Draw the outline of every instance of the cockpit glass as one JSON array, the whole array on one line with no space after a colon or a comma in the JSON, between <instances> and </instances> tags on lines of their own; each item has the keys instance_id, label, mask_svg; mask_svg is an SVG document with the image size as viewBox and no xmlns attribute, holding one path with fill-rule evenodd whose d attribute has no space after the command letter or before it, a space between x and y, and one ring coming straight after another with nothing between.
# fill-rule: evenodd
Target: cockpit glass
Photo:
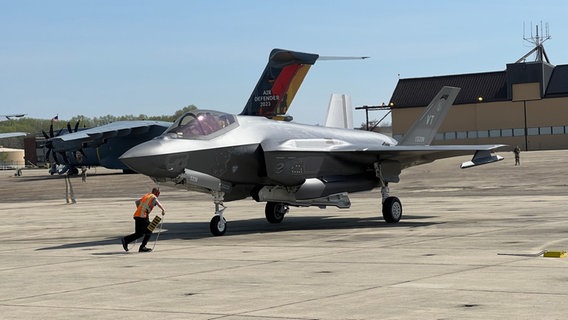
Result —
<instances>
[{"instance_id":1,"label":"cockpit glass","mask_svg":"<svg viewBox=\"0 0 568 320\"><path fill-rule=\"evenodd\" d=\"M199 139L203 137L208 137L219 132L231 130L230 128L236 127L237 124L235 116L230 114L215 111L201 110L196 110L185 114L175 121L173 125L166 131L165 135L171 138L192 139Z\"/></svg>"}]
</instances>

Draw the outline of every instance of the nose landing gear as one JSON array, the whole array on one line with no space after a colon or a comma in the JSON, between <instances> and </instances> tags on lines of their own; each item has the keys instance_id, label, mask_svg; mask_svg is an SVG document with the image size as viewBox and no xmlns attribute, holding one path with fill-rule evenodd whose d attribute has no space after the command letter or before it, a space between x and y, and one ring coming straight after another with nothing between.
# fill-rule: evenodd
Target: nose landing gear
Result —
<instances>
[{"instance_id":1,"label":"nose landing gear","mask_svg":"<svg viewBox=\"0 0 568 320\"><path fill-rule=\"evenodd\" d=\"M223 204L223 194L221 191L220 193L214 194L215 214L210 222L210 229L211 233L215 236L221 236L225 234L227 228L227 224L226 220L223 216L223 213L226 208Z\"/></svg>"}]
</instances>

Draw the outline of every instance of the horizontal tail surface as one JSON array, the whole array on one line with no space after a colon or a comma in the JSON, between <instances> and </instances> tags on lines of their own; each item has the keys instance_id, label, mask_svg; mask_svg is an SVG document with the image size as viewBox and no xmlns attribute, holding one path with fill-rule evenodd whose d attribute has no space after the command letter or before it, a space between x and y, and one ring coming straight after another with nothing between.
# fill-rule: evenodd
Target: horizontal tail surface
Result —
<instances>
[{"instance_id":1,"label":"horizontal tail surface","mask_svg":"<svg viewBox=\"0 0 568 320\"><path fill-rule=\"evenodd\" d=\"M487 164L503 160L504 159L502 156L494 154L491 150L478 150L474 155L471 161L468 161L461 164L461 168L463 169L472 167L484 164Z\"/></svg>"}]
</instances>

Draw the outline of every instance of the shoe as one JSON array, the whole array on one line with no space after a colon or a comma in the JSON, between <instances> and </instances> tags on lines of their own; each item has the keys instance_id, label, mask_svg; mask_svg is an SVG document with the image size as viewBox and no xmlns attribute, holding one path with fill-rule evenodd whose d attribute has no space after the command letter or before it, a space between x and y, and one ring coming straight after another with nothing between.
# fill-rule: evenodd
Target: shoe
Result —
<instances>
[{"instance_id":1,"label":"shoe","mask_svg":"<svg viewBox=\"0 0 568 320\"><path fill-rule=\"evenodd\" d=\"M152 250L152 249L145 247L140 247L139 252L151 252Z\"/></svg>"},{"instance_id":2,"label":"shoe","mask_svg":"<svg viewBox=\"0 0 568 320\"><path fill-rule=\"evenodd\" d=\"M128 246L124 238L121 238L121 242L123 247L126 252L128 252L129 251Z\"/></svg>"}]
</instances>

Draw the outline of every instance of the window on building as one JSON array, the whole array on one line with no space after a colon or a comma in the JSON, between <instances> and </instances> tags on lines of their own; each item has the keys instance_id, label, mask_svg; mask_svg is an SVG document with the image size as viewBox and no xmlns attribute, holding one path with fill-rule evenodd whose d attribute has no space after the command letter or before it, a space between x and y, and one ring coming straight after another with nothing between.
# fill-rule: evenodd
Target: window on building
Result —
<instances>
[{"instance_id":1,"label":"window on building","mask_svg":"<svg viewBox=\"0 0 568 320\"><path fill-rule=\"evenodd\" d=\"M524 128L517 128L513 129L513 136L524 136L525 132Z\"/></svg>"},{"instance_id":2,"label":"window on building","mask_svg":"<svg viewBox=\"0 0 568 320\"><path fill-rule=\"evenodd\" d=\"M489 132L489 136L492 137L500 137L501 135L501 130L499 129L493 129L495 130L490 130Z\"/></svg>"},{"instance_id":3,"label":"window on building","mask_svg":"<svg viewBox=\"0 0 568 320\"><path fill-rule=\"evenodd\" d=\"M541 127L540 130L540 135L551 135L552 133L552 128L550 127Z\"/></svg>"},{"instance_id":4,"label":"window on building","mask_svg":"<svg viewBox=\"0 0 568 320\"><path fill-rule=\"evenodd\" d=\"M552 127L552 134L556 135L559 134L564 134L565 132L565 127L563 126L554 126L556 127Z\"/></svg>"},{"instance_id":5,"label":"window on building","mask_svg":"<svg viewBox=\"0 0 568 320\"><path fill-rule=\"evenodd\" d=\"M528 128L527 133L530 136L534 136L539 135L539 128Z\"/></svg>"},{"instance_id":6,"label":"window on building","mask_svg":"<svg viewBox=\"0 0 568 320\"><path fill-rule=\"evenodd\" d=\"M444 134L444 139L447 140L455 140L456 138L456 132L447 132L445 133Z\"/></svg>"}]
</instances>

